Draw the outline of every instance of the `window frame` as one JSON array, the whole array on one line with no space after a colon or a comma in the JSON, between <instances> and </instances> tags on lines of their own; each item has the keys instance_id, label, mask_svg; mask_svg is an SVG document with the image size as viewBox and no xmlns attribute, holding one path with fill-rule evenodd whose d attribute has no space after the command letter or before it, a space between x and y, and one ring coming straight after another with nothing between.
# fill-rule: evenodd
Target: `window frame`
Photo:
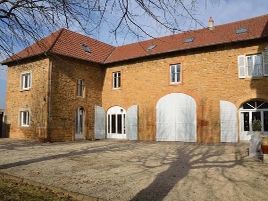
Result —
<instances>
[{"instance_id":1,"label":"window frame","mask_svg":"<svg viewBox=\"0 0 268 201\"><path fill-rule=\"evenodd\" d=\"M120 89L121 87L121 71L116 71L112 73L112 89Z\"/></svg>"},{"instance_id":2,"label":"window frame","mask_svg":"<svg viewBox=\"0 0 268 201\"><path fill-rule=\"evenodd\" d=\"M245 55L245 69L246 67L245 72L246 72L245 77L248 78L256 78L263 77L264 75L263 60L263 55L261 53L257 53L255 54L251 54ZM251 57L252 59L252 72L255 72L254 71L255 65L255 61L257 56L260 56L261 58L261 75L249 75L249 73L248 58ZM252 73L250 73L252 74L254 73Z\"/></svg>"},{"instance_id":3,"label":"window frame","mask_svg":"<svg viewBox=\"0 0 268 201\"><path fill-rule=\"evenodd\" d=\"M170 85L177 85L181 83L182 83L182 68L181 63L178 63L174 64L170 64L169 69L169 81ZM174 66L175 68L175 78L174 76L175 81L173 83L172 78L172 74L173 76L172 69Z\"/></svg>"},{"instance_id":4,"label":"window frame","mask_svg":"<svg viewBox=\"0 0 268 201\"><path fill-rule=\"evenodd\" d=\"M239 55L237 58L238 64L238 77L241 79L246 79L244 78L251 79L255 79L262 78L266 76L264 70L264 57L262 53L258 52L256 53L251 54ZM255 75L253 74L255 67L256 61L255 63L257 55L258 56L260 56L261 66L261 73L257 75ZM250 71L249 65L248 58L252 57L252 71L250 76L249 69ZM244 72L243 73L243 74L240 73ZM258 69L259 71L259 68Z\"/></svg>"},{"instance_id":5,"label":"window frame","mask_svg":"<svg viewBox=\"0 0 268 201\"><path fill-rule=\"evenodd\" d=\"M77 79L76 86L76 95L77 97L81 97L84 98L85 96L86 87L85 86L85 80L83 79Z\"/></svg>"},{"instance_id":6,"label":"window frame","mask_svg":"<svg viewBox=\"0 0 268 201\"><path fill-rule=\"evenodd\" d=\"M20 76L20 90L23 91L27 91L31 89L32 85L32 72L30 71L25 71L27 72L22 72ZM28 75L28 85L29 86L25 87L25 82L26 84L25 79L26 75Z\"/></svg>"},{"instance_id":7,"label":"window frame","mask_svg":"<svg viewBox=\"0 0 268 201\"><path fill-rule=\"evenodd\" d=\"M31 120L30 115L30 111L27 109L22 109L24 110L20 110L19 113L19 123L20 127L30 127L30 118ZM26 115L26 122L24 122L24 115Z\"/></svg>"}]
</instances>

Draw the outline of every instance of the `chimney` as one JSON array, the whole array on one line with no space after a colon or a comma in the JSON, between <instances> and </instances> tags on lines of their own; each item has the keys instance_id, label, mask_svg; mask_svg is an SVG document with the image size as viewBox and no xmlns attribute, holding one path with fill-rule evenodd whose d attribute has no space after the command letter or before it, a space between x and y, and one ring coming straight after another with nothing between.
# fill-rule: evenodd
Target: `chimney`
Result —
<instances>
[{"instance_id":1,"label":"chimney","mask_svg":"<svg viewBox=\"0 0 268 201\"><path fill-rule=\"evenodd\" d=\"M208 29L210 30L214 30L215 26L214 28L214 21L212 17L210 17L208 21Z\"/></svg>"}]
</instances>

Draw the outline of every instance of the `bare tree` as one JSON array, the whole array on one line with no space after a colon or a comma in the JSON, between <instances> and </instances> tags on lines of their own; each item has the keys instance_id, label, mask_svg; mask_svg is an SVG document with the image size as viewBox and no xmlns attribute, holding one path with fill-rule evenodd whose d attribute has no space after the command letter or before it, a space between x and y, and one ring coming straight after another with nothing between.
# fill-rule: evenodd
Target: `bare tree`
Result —
<instances>
[{"instance_id":1,"label":"bare tree","mask_svg":"<svg viewBox=\"0 0 268 201\"><path fill-rule=\"evenodd\" d=\"M1 54L9 55L15 52L15 48L24 47L61 27L69 28L81 31L91 35L105 26L114 36L116 40L119 34L131 34L137 37L143 37L147 36L154 37L151 25L149 24L154 23L160 27L172 33L182 31L181 27L188 21L193 22L202 26L202 25L194 15L196 10L197 0L0 0L0 48Z\"/></svg>"}]
</instances>

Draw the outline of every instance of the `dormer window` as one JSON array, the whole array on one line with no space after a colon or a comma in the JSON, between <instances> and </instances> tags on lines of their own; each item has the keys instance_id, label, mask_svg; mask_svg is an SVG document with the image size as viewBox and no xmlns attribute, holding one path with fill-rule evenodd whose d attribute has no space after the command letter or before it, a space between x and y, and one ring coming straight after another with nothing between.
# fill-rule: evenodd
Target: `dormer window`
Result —
<instances>
[{"instance_id":1,"label":"dormer window","mask_svg":"<svg viewBox=\"0 0 268 201\"><path fill-rule=\"evenodd\" d=\"M85 44L83 44L81 45L84 51L88 53L91 53L92 52L89 46Z\"/></svg>"},{"instance_id":2,"label":"dormer window","mask_svg":"<svg viewBox=\"0 0 268 201\"><path fill-rule=\"evenodd\" d=\"M147 48L147 52L149 52L153 50L156 46L157 45L151 45Z\"/></svg>"},{"instance_id":3,"label":"dormer window","mask_svg":"<svg viewBox=\"0 0 268 201\"><path fill-rule=\"evenodd\" d=\"M190 37L185 39L184 40L185 43L190 43L194 41L194 38L193 37Z\"/></svg>"},{"instance_id":4,"label":"dormer window","mask_svg":"<svg viewBox=\"0 0 268 201\"><path fill-rule=\"evenodd\" d=\"M240 29L236 29L236 34L238 34L247 33L248 31L248 29L244 28L238 28Z\"/></svg>"}]
</instances>

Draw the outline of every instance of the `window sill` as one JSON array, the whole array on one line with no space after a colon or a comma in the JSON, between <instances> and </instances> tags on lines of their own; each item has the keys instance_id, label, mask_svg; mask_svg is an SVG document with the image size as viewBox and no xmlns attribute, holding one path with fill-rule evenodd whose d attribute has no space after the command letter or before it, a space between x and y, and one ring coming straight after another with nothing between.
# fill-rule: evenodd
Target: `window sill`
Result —
<instances>
[{"instance_id":1,"label":"window sill","mask_svg":"<svg viewBox=\"0 0 268 201\"><path fill-rule=\"evenodd\" d=\"M176 86L181 84L181 82L176 82L172 83L169 83L169 86Z\"/></svg>"},{"instance_id":2,"label":"window sill","mask_svg":"<svg viewBox=\"0 0 268 201\"><path fill-rule=\"evenodd\" d=\"M121 88L112 88L112 90L121 90Z\"/></svg>"},{"instance_id":3,"label":"window sill","mask_svg":"<svg viewBox=\"0 0 268 201\"><path fill-rule=\"evenodd\" d=\"M250 77L240 78L238 79L251 80L259 80L265 78L265 76L261 76L257 77Z\"/></svg>"},{"instance_id":4,"label":"window sill","mask_svg":"<svg viewBox=\"0 0 268 201\"><path fill-rule=\"evenodd\" d=\"M28 88L26 89L21 89L20 92L26 91L30 91L31 89L32 88Z\"/></svg>"},{"instance_id":5,"label":"window sill","mask_svg":"<svg viewBox=\"0 0 268 201\"><path fill-rule=\"evenodd\" d=\"M31 126L27 125L22 125L19 127L24 128L29 128Z\"/></svg>"}]
</instances>

